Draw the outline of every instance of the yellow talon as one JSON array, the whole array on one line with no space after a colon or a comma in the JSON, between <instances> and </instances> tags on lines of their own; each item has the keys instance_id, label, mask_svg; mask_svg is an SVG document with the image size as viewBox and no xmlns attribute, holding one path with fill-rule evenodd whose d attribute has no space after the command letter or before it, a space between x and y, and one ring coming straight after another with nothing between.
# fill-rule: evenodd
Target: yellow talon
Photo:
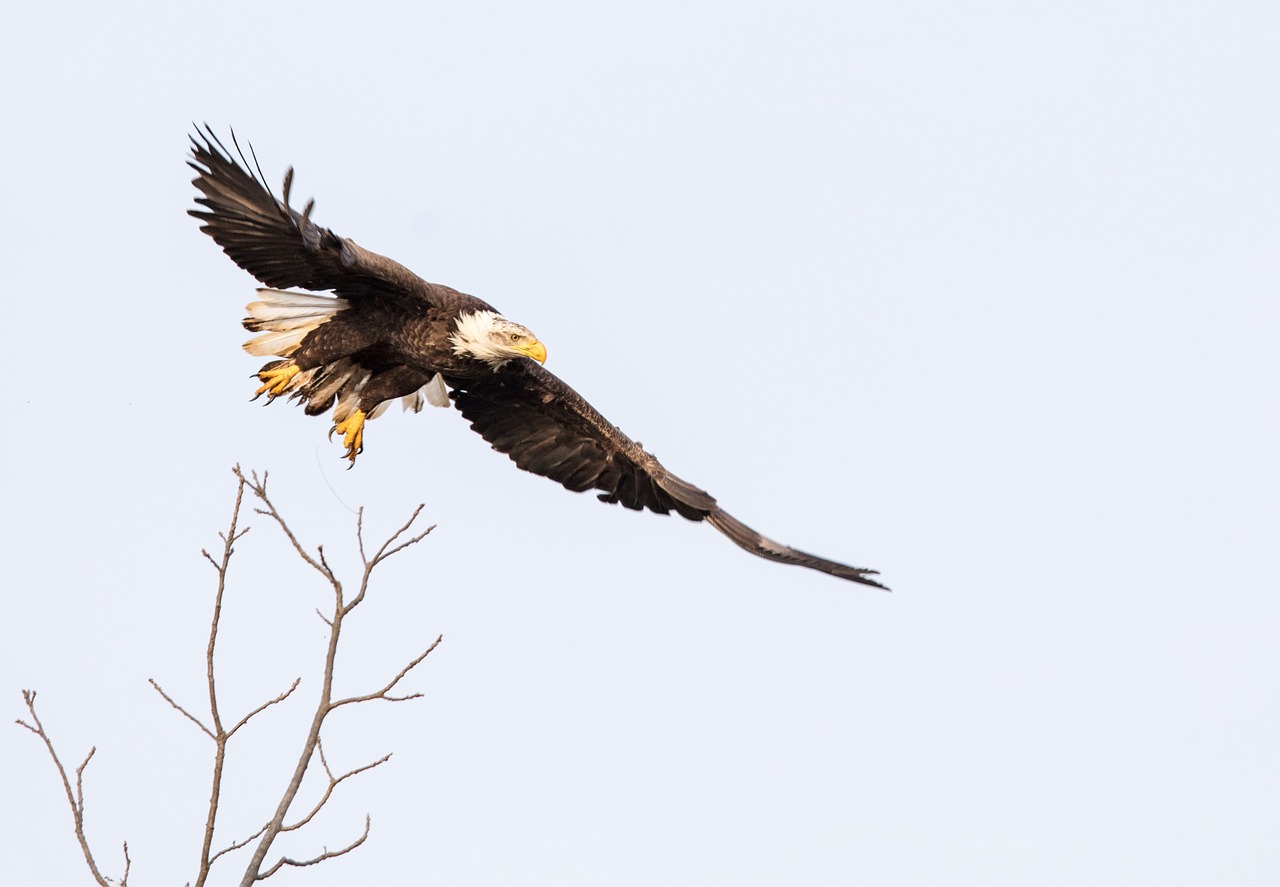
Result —
<instances>
[{"instance_id":1,"label":"yellow talon","mask_svg":"<svg viewBox=\"0 0 1280 887\"><path fill-rule=\"evenodd\" d=\"M294 378L300 371L299 367L290 361L265 368L256 375L264 384L255 391L255 398L265 393L271 400L286 392L290 386Z\"/></svg>"},{"instance_id":2,"label":"yellow talon","mask_svg":"<svg viewBox=\"0 0 1280 887\"><path fill-rule=\"evenodd\" d=\"M364 411L357 409L350 414L347 418L335 424L333 431L343 435L343 442L347 449L345 456L353 466L357 456L363 450L363 428L366 416Z\"/></svg>"}]
</instances>

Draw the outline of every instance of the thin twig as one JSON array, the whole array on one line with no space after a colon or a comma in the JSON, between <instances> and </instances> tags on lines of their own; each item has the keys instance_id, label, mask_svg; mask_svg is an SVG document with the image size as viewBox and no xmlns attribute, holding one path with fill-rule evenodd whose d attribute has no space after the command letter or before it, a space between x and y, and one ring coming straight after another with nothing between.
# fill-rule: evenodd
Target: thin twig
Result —
<instances>
[{"instance_id":1,"label":"thin twig","mask_svg":"<svg viewBox=\"0 0 1280 887\"><path fill-rule=\"evenodd\" d=\"M407 522L383 543L371 562L366 560L366 565L374 565L391 556L403 549L421 540L435 528L434 524L421 534L400 545L388 552L388 548L402 535L410 529L424 508L424 504L419 504L415 509Z\"/></svg>"},{"instance_id":2,"label":"thin twig","mask_svg":"<svg viewBox=\"0 0 1280 887\"><path fill-rule=\"evenodd\" d=\"M267 495L267 473L264 472L260 481L256 472L251 473L252 480L246 480L238 465L235 470L236 475L255 495L266 507L254 509L256 512L272 518L280 527L300 557L332 583L337 583L336 577L326 566L309 555L288 526Z\"/></svg>"},{"instance_id":3,"label":"thin twig","mask_svg":"<svg viewBox=\"0 0 1280 887\"><path fill-rule=\"evenodd\" d=\"M405 696L392 696L388 695L404 677L431 654L442 641L442 634L427 648L407 665L386 685L379 691L355 697L348 697L337 701L332 704L331 708L335 709L341 706L378 699L389 701L404 701L422 697L422 693L415 693Z\"/></svg>"},{"instance_id":4,"label":"thin twig","mask_svg":"<svg viewBox=\"0 0 1280 887\"><path fill-rule=\"evenodd\" d=\"M228 739L233 735L252 718L271 706L282 702L288 698L297 689L301 682L301 678L296 678L288 689L274 698L260 705L242 717L226 734Z\"/></svg>"},{"instance_id":5,"label":"thin twig","mask_svg":"<svg viewBox=\"0 0 1280 887\"><path fill-rule=\"evenodd\" d=\"M329 800L337 786L349 778L372 769L390 760L392 756L390 752L377 760L347 772L338 777L334 776L324 755L322 743L317 743L317 749L322 765L328 779L328 785L322 796L308 813L300 820L292 824L282 826L281 832L294 831L303 827L307 824L316 816Z\"/></svg>"},{"instance_id":6,"label":"thin twig","mask_svg":"<svg viewBox=\"0 0 1280 887\"><path fill-rule=\"evenodd\" d=\"M176 710L185 716L211 738L216 739L214 732L210 729L197 718L174 700L163 690L155 679L148 678L148 680L152 687Z\"/></svg>"},{"instance_id":7,"label":"thin twig","mask_svg":"<svg viewBox=\"0 0 1280 887\"><path fill-rule=\"evenodd\" d=\"M364 599L373 570L383 561L423 539L435 529L435 524L429 527L421 533L388 551L389 546L412 526L425 506L419 504L405 524L386 540L371 560L365 556L362 535L363 510L359 514L357 522L357 536L361 555L364 565L360 588L357 594L344 610L344 615L355 609Z\"/></svg>"},{"instance_id":8,"label":"thin twig","mask_svg":"<svg viewBox=\"0 0 1280 887\"><path fill-rule=\"evenodd\" d=\"M357 531L356 533L358 550L363 564L367 565L368 561L365 552L363 537L363 526L364 506L359 506L357 513Z\"/></svg>"},{"instance_id":9,"label":"thin twig","mask_svg":"<svg viewBox=\"0 0 1280 887\"><path fill-rule=\"evenodd\" d=\"M220 800L222 778L229 735L223 727L217 698L215 668L215 653L228 572L235 544L250 528L237 529L246 483L238 465L233 470L238 482L228 532L219 535L224 544L220 562L215 562L206 552L205 557L214 564L218 577L205 661L208 698L212 720L215 751L211 777L211 789L200 853L195 887L203 887L208 878L213 860L212 846Z\"/></svg>"},{"instance_id":10,"label":"thin twig","mask_svg":"<svg viewBox=\"0 0 1280 887\"><path fill-rule=\"evenodd\" d=\"M363 844L369 835L371 823L370 817L366 814L364 831L361 836L340 850L334 851L326 850L313 858L305 860L296 860L286 857L279 859L270 869L258 876L255 880L265 880L277 872L282 866L303 867L314 865L347 854Z\"/></svg>"},{"instance_id":11,"label":"thin twig","mask_svg":"<svg viewBox=\"0 0 1280 887\"><path fill-rule=\"evenodd\" d=\"M22 694L33 723L18 719L16 723L32 732L43 741L54 763L62 782L68 803L72 813L75 833L85 860L96 883L102 887L112 887L111 881L101 873L90 849L84 830L84 818L85 808L83 792L83 773L96 752L96 747L92 747L81 764L75 770L75 788L73 792L69 777L35 709L36 691L24 690ZM121 887L127 887L127 880L131 864L125 843L125 873L117 884Z\"/></svg>"},{"instance_id":12,"label":"thin twig","mask_svg":"<svg viewBox=\"0 0 1280 887\"><path fill-rule=\"evenodd\" d=\"M246 846L254 840L261 836L268 826L264 824L259 830L240 841L234 843L212 854L209 861L211 863L222 856L230 852L233 852Z\"/></svg>"}]
</instances>

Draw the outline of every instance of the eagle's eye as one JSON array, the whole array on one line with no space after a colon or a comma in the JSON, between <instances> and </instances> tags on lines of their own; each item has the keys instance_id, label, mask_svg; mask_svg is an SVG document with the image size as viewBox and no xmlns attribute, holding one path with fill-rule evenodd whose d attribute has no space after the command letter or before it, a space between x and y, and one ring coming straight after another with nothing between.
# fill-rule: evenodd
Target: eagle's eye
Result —
<instances>
[{"instance_id":1,"label":"eagle's eye","mask_svg":"<svg viewBox=\"0 0 1280 887\"><path fill-rule=\"evenodd\" d=\"M521 334L512 332L509 337L512 343L518 342L522 338Z\"/></svg>"}]
</instances>

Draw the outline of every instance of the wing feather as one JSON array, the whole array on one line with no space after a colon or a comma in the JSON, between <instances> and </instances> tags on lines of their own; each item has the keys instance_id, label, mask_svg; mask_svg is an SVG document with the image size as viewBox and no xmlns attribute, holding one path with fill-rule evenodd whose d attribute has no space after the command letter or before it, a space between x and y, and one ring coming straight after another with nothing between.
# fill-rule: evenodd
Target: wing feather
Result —
<instances>
[{"instance_id":1,"label":"wing feather","mask_svg":"<svg viewBox=\"0 0 1280 887\"><path fill-rule=\"evenodd\" d=\"M665 470L658 460L608 421L571 387L530 359L507 364L498 371L476 380L450 380L454 403L475 430L497 450L509 456L522 469L547 477L576 492L597 489L601 500L635 510L647 509L665 515L673 510L689 520L706 521L746 551L769 560L811 568L844 579L884 589L873 577L877 571L845 565L769 540L722 510L711 495Z\"/></svg>"},{"instance_id":2,"label":"wing feather","mask_svg":"<svg viewBox=\"0 0 1280 887\"><path fill-rule=\"evenodd\" d=\"M447 297L446 288L434 287L397 262L369 251L310 220L311 202L301 214L289 206L292 168L285 175L283 200L277 199L231 137L239 163L208 126L191 137L192 157L188 164L198 173L192 184L204 195L195 201L205 208L190 210L189 214L203 222L202 230L209 234L236 264L270 287L299 287L316 291L334 291L351 299L375 295L424 298L431 303L433 295Z\"/></svg>"}]
</instances>

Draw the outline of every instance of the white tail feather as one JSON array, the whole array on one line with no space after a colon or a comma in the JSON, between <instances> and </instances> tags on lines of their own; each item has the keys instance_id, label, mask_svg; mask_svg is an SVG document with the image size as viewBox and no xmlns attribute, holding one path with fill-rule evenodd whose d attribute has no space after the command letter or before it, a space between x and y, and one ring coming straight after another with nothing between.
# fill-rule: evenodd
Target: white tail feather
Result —
<instances>
[{"instance_id":1,"label":"white tail feather","mask_svg":"<svg viewBox=\"0 0 1280 887\"><path fill-rule=\"evenodd\" d=\"M306 335L330 319L338 312L348 307L348 302L341 298L263 288L257 291L261 299L245 306L249 316L242 321L248 330L265 333L255 337L244 345L245 350L254 355L288 357L297 349Z\"/></svg>"},{"instance_id":2,"label":"white tail feather","mask_svg":"<svg viewBox=\"0 0 1280 887\"><path fill-rule=\"evenodd\" d=\"M307 309L318 314L332 314L347 307L349 303L344 299L332 296L264 288L257 289L260 301L252 303L246 308L252 312L254 307L263 306L274 309Z\"/></svg>"},{"instance_id":3,"label":"white tail feather","mask_svg":"<svg viewBox=\"0 0 1280 887\"><path fill-rule=\"evenodd\" d=\"M297 349L303 339L319 324L280 331L266 332L252 338L243 345L244 350L250 354L257 356L273 356L288 357Z\"/></svg>"}]
</instances>

